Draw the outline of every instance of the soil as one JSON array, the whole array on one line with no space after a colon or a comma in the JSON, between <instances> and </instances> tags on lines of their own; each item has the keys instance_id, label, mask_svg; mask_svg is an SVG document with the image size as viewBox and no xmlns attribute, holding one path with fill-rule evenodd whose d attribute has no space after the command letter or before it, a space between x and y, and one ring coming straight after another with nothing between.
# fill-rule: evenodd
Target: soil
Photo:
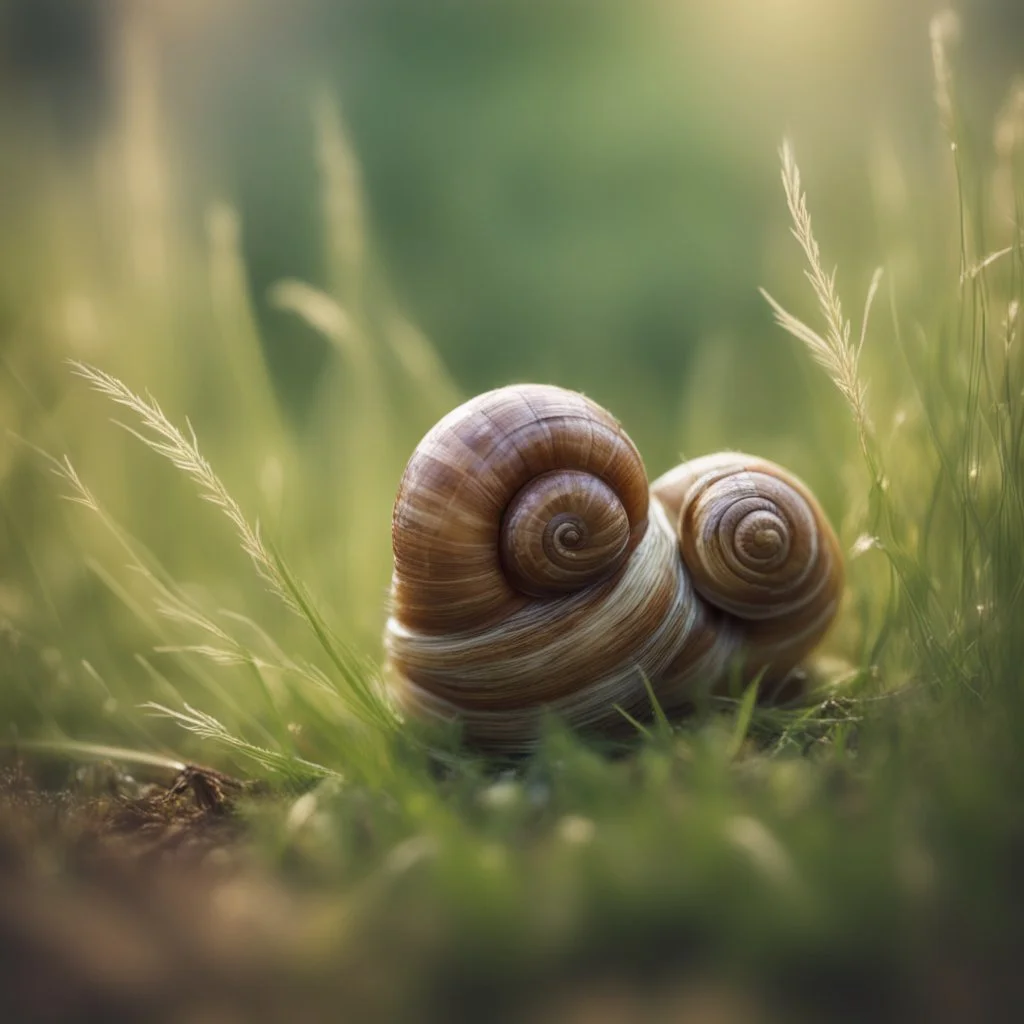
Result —
<instances>
[{"instance_id":1,"label":"soil","mask_svg":"<svg viewBox=\"0 0 1024 1024\"><path fill-rule=\"evenodd\" d=\"M70 787L46 788L19 763L0 768L0 1020L23 1022L220 1021L304 1019L282 968L281 944L287 939L277 923L287 896L264 880L246 861L236 801L252 787L222 774L193 766L162 782L141 783L108 764L80 771Z\"/></svg>"},{"instance_id":2,"label":"soil","mask_svg":"<svg viewBox=\"0 0 1024 1024\"><path fill-rule=\"evenodd\" d=\"M22 1024L172 1024L221 1024L389 1021L535 1021L565 1024L621 1024L635 1020L698 1020L707 1024L758 1024L767 1020L747 997L713 981L638 987L629 978L570 978L530 997L503 995L496 1006L458 964L417 982L417 946L359 942L357 954L338 955L338 944L316 920L323 897L269 876L246 852L244 817L238 813L240 800L261 797L258 787L195 765L161 781L141 783L108 763L78 771L70 785L46 786L22 764L0 766L0 1021Z\"/></svg>"},{"instance_id":3,"label":"soil","mask_svg":"<svg viewBox=\"0 0 1024 1024\"><path fill-rule=\"evenodd\" d=\"M110 764L95 765L54 781L40 765L0 764L0 1021L21 1024L173 1024L260 1024L264 1022L521 1020L616 1024L638 1020L691 1020L709 1024L754 1024L826 1018L765 1014L765 1003L708 976L618 977L609 964L583 973L559 970L526 992L513 973L486 981L466 975L461 952L436 948L438 937L424 923L406 919L378 929L344 919L341 936L335 911L345 894L295 884L247 852L245 804L275 798L253 785L196 765L154 781L139 781ZM922 984L907 992L900 1014L872 1019L926 1019L942 1024L1009 1019L1001 1010L1007 996L1015 1006L1021 993L1017 974L953 954L922 965ZM846 996L821 992L822 1004L840 1010ZM826 1019L850 1020L848 1011Z\"/></svg>"}]
</instances>

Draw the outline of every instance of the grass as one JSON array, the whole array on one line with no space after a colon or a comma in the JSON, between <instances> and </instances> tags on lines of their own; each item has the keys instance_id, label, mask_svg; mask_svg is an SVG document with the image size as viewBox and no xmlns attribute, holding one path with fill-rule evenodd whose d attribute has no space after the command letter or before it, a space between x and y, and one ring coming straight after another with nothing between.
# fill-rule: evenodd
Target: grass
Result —
<instances>
[{"instance_id":1,"label":"grass","mask_svg":"<svg viewBox=\"0 0 1024 1024\"><path fill-rule=\"evenodd\" d=\"M284 885L317 895L300 943L316 973L344 978L339 998L366 998L382 1017L583 1019L600 1009L616 1020L716 1009L727 1020L999 1019L1022 994L1015 970L1021 942L1019 860L1024 851L1021 666L1024 662L1024 375L1020 311L1024 296L1024 106L1010 99L990 153L965 143L950 62L956 22L942 15L932 31L940 120L951 145L951 206L937 211L953 245L872 274L859 329L844 314L839 275L824 262L792 147L782 148L782 185L820 330L768 298L778 323L801 343L838 391L854 429L852 445L837 428L835 473L850 489L842 530L850 551L850 588L817 700L800 709L755 708L752 694L704 708L691 721L638 724L636 741L610 750L549 722L538 754L516 764L485 763L397 718L379 676L373 627L383 603L390 493L413 439L458 397L440 358L373 285L355 162L329 103L316 106L331 293L284 281L271 299L326 339L328 366L305 438L277 408L239 265L237 226L224 206L212 212L207 281L198 284L163 211L170 258L129 296L111 287L88 300L111 313L112 334L146 327L143 296L204 290L224 349L190 353L208 373L229 361L235 386L213 404L194 365L167 372L174 347L154 336L151 374L138 350L117 341L92 361L52 362L64 396L52 411L12 360L9 381L46 456L25 445L4 486L6 516L20 527L18 585L46 600L7 603L52 611L11 615L5 701L21 736L74 757L210 762L272 783L275 796L247 807L253 851ZM46 490L41 528L13 488L47 468L61 483ZM83 381L128 419L125 439L106 426ZM217 450L205 453L184 409L201 407ZM112 371L120 360L124 377L169 392L177 417ZM59 489L79 507L67 522L52 517ZM65 457L79 431L109 447L101 460L94 444ZM88 574L55 571L76 545ZM157 477L140 456L163 456L177 475ZM221 516L198 517L196 495Z\"/></svg>"}]
</instances>

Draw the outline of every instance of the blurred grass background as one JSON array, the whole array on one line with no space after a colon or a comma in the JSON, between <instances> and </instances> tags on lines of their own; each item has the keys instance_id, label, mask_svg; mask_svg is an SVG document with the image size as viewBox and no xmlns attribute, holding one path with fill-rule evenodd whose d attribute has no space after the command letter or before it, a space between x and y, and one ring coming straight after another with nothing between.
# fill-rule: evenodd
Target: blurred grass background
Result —
<instances>
[{"instance_id":1,"label":"blurred grass background","mask_svg":"<svg viewBox=\"0 0 1024 1024\"><path fill-rule=\"evenodd\" d=\"M811 1002L832 987L865 1020L873 995L912 980L934 1013L974 984L985 957L962 948L1012 904L1011 866L1020 848L1019 721L1020 367L1011 311L1020 291L1022 103L1010 84L1021 63L1024 15L1015 0L965 1L954 40L956 160L936 104L927 0L582 3L265 0L8 0L0 6L0 570L0 723L7 739L62 736L156 748L250 766L138 711L142 701L193 705L281 757L307 757L356 781L258 821L268 858L355 897L328 925L381 951L406 950L406 967L463 1000L616 962L626 970L722 950ZM174 471L108 419L137 423L70 372L69 358L95 364L155 399L177 425L191 424L215 470L300 576L343 641L376 660L389 576L389 510L405 459L429 425L465 396L512 381L543 380L585 391L617 414L642 451L652 478L685 456L738 447L781 461L821 496L851 554L848 603L828 647L858 671L857 699L899 691L900 700L822 706L820 723L742 719L649 744L627 763L604 761L556 732L524 775L495 782L470 761L439 791L414 756L356 735L340 702L290 685L287 658L318 660L304 629L254 574L229 525ZM886 268L862 361L877 442L889 472L881 516L847 407L798 344L775 326L759 285L808 322L818 322L779 182L778 145L793 140L824 252L855 328L876 265ZM106 515L59 500L75 490L43 453L67 457ZM976 354L1017 390L990 410ZM206 620L241 641L247 658L234 659ZM176 617L154 581L179 580ZM990 273L958 276L1009 244ZM349 975L370 964L354 942ZM958 223L958 163L968 239Z\"/></svg>"}]
</instances>

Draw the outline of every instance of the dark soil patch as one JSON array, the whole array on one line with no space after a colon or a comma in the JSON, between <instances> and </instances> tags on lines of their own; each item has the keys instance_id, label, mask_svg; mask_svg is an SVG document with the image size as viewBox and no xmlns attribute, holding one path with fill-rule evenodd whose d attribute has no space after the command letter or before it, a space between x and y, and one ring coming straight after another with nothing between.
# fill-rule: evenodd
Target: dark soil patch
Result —
<instances>
[{"instance_id":1,"label":"dark soil patch","mask_svg":"<svg viewBox=\"0 0 1024 1024\"><path fill-rule=\"evenodd\" d=\"M57 789L42 786L22 762L0 768L0 871L19 865L24 868L45 849L59 848L70 865L96 865L104 859L128 859L140 866L175 856L182 862L196 863L215 850L228 850L241 835L241 823L233 811L238 798L257 791L253 785L212 770L189 765L165 783L141 783L108 762L80 769L72 783Z\"/></svg>"},{"instance_id":2,"label":"dark soil patch","mask_svg":"<svg viewBox=\"0 0 1024 1024\"><path fill-rule=\"evenodd\" d=\"M225 775L192 767L163 783L140 783L107 764L79 773L72 786L47 790L20 764L0 768L0 1021L75 1021L284 1020L296 1005L294 985L288 984L281 951L289 912L286 896L247 864L234 802L252 788Z\"/></svg>"}]
</instances>

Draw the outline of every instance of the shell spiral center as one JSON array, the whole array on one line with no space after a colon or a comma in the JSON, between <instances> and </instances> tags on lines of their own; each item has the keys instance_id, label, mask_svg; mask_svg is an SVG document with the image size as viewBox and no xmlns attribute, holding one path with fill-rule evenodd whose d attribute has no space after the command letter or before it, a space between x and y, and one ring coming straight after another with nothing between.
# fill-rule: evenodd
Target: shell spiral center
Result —
<instances>
[{"instance_id":1,"label":"shell spiral center","mask_svg":"<svg viewBox=\"0 0 1024 1024\"><path fill-rule=\"evenodd\" d=\"M711 474L694 488L694 500L686 507L682 531L683 554L699 592L723 609L745 618L762 618L785 613L813 598L829 573L829 557L823 558L819 543L818 518L798 485L763 472L745 469L740 472Z\"/></svg>"},{"instance_id":2,"label":"shell spiral center","mask_svg":"<svg viewBox=\"0 0 1024 1024\"><path fill-rule=\"evenodd\" d=\"M781 510L772 502L757 498L746 498L736 502L727 508L720 521L718 530L723 552L732 556L733 568L737 571L760 573L771 572L785 563L791 548L791 527Z\"/></svg>"},{"instance_id":3,"label":"shell spiral center","mask_svg":"<svg viewBox=\"0 0 1024 1024\"><path fill-rule=\"evenodd\" d=\"M594 475L579 471L553 471L541 475L522 488L515 496L505 512L501 526L501 557L505 574L514 587L524 593L539 596L582 589L611 575L622 565L628 550L631 530L627 512L612 488Z\"/></svg>"}]
</instances>

